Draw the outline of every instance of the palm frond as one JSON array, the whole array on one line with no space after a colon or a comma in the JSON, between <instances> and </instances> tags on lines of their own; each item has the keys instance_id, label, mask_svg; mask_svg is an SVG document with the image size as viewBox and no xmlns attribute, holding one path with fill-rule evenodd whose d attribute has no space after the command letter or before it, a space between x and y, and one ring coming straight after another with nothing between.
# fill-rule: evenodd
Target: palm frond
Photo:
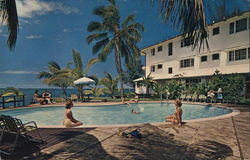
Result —
<instances>
[{"instance_id":1,"label":"palm frond","mask_svg":"<svg viewBox=\"0 0 250 160\"><path fill-rule=\"evenodd\" d=\"M16 4L15 0L1 0L0 3L0 15L2 22L2 24L5 23L7 24L9 34L7 42L8 46L10 49L11 50L15 48L16 40L17 40L18 26L18 17L17 13Z\"/></svg>"},{"instance_id":2,"label":"palm frond","mask_svg":"<svg viewBox=\"0 0 250 160\"><path fill-rule=\"evenodd\" d=\"M103 24L100 24L102 23L92 21L92 23L91 21L87 27L87 31L89 32L98 31L102 31L103 29Z\"/></svg>"},{"instance_id":3,"label":"palm frond","mask_svg":"<svg viewBox=\"0 0 250 160\"><path fill-rule=\"evenodd\" d=\"M53 67L58 69L59 70L62 68L60 66L57 62L53 61L49 61L48 64Z\"/></svg>"},{"instance_id":4,"label":"palm frond","mask_svg":"<svg viewBox=\"0 0 250 160\"><path fill-rule=\"evenodd\" d=\"M73 49L72 51L73 61L76 69L77 68L78 70L82 70L83 68L83 66L81 56L79 52Z\"/></svg>"},{"instance_id":5,"label":"palm frond","mask_svg":"<svg viewBox=\"0 0 250 160\"><path fill-rule=\"evenodd\" d=\"M99 16L103 16L105 12L106 8L105 6L99 6L97 7L93 10L93 14Z\"/></svg>"},{"instance_id":6,"label":"palm frond","mask_svg":"<svg viewBox=\"0 0 250 160\"><path fill-rule=\"evenodd\" d=\"M89 35L86 39L88 44L89 44L94 41L97 40L106 39L108 34L106 33L94 33L96 34Z\"/></svg>"},{"instance_id":7,"label":"palm frond","mask_svg":"<svg viewBox=\"0 0 250 160\"><path fill-rule=\"evenodd\" d=\"M93 58L89 60L87 64L85 73L88 74L89 71L91 67L95 64L101 60L98 58Z\"/></svg>"},{"instance_id":8,"label":"palm frond","mask_svg":"<svg viewBox=\"0 0 250 160\"><path fill-rule=\"evenodd\" d=\"M96 43L93 47L92 52L94 55L100 51L101 49L105 48L105 47L109 42L109 38L106 38L97 42Z\"/></svg>"},{"instance_id":9,"label":"palm frond","mask_svg":"<svg viewBox=\"0 0 250 160\"><path fill-rule=\"evenodd\" d=\"M180 0L176 1L172 0L158 0L159 9L162 17L165 21L172 23L174 27L179 28L182 33L184 38L190 38L190 37L194 38L193 48L199 47L200 50L201 46L205 47L204 46L205 44L208 49L209 49L208 42L208 33L206 21L203 4L203 0ZM156 0L150 0L154 2Z\"/></svg>"},{"instance_id":10,"label":"palm frond","mask_svg":"<svg viewBox=\"0 0 250 160\"><path fill-rule=\"evenodd\" d=\"M121 24L122 27L124 27L128 25L129 23L134 22L135 16L134 15L131 15L127 16Z\"/></svg>"},{"instance_id":11,"label":"palm frond","mask_svg":"<svg viewBox=\"0 0 250 160\"><path fill-rule=\"evenodd\" d=\"M114 47L114 40L112 40L108 42L100 53L99 53L98 57L101 61L105 62L103 61L106 61L108 54L110 54L112 50Z\"/></svg>"},{"instance_id":12,"label":"palm frond","mask_svg":"<svg viewBox=\"0 0 250 160\"><path fill-rule=\"evenodd\" d=\"M49 78L53 75L52 74L48 72L42 71L43 72L39 72L39 74L37 76L38 79L42 79Z\"/></svg>"}]
</instances>

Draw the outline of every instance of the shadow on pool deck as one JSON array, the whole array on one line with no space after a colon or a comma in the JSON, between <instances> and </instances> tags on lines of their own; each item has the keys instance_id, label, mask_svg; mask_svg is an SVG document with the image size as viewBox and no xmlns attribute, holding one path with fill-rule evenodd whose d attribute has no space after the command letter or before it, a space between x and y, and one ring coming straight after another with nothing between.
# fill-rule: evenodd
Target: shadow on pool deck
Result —
<instances>
[{"instance_id":1,"label":"shadow on pool deck","mask_svg":"<svg viewBox=\"0 0 250 160\"><path fill-rule=\"evenodd\" d=\"M68 143L72 143L70 148L64 147L49 154L48 154L41 152L41 150L52 146L68 140L71 139L76 139L74 138L80 135L85 137L89 142L94 143L99 143L98 139L92 135L87 134L88 131L95 129L96 128L89 128L85 129L79 128L62 128L58 129L49 128L51 129L40 128L40 132L43 139L48 143L43 145L32 142L28 142L24 139L21 138L19 142L21 142L11 156L7 156L3 154L2 153L1 158L6 159L12 160L27 159L42 159L46 160L51 158L55 155L59 154L63 158L64 156L62 152L70 154L73 156L72 154L76 154L75 153L70 153L70 149L71 151L73 147L78 149L78 150L87 144L84 143L80 143L83 141L79 140L78 142L71 141L73 140L66 142ZM9 135L5 134L4 139L5 143L0 145L1 149L8 149L11 143L8 143L14 138L13 135ZM36 137L36 133L31 133L32 136ZM101 153L105 154L104 151ZM112 158L111 155L110 158Z\"/></svg>"},{"instance_id":2,"label":"shadow on pool deck","mask_svg":"<svg viewBox=\"0 0 250 160\"><path fill-rule=\"evenodd\" d=\"M163 126L158 127L148 124L138 127L121 128L126 132L129 132L135 128L139 128L141 133L144 136L140 139L136 138L127 138L118 136L116 132L118 128L114 129L108 128L98 128L84 132L77 130L71 132L61 133L57 134L61 142L56 144L42 147L44 149L36 153L33 157L29 157L29 159L73 159L91 159L89 160L118 159L129 160L138 159L155 160L153 159L162 160L200 160L221 159L233 155L232 149L227 145L215 141L207 140L202 140L195 143L187 143L175 139L175 135L163 129L167 128ZM178 130L191 127L187 125L181 127L177 127L169 125L168 128L174 128L175 132L182 132ZM75 135L68 139L64 139L68 134Z\"/></svg>"},{"instance_id":3,"label":"shadow on pool deck","mask_svg":"<svg viewBox=\"0 0 250 160\"><path fill-rule=\"evenodd\" d=\"M118 155L119 159L149 159L147 160L156 159L163 160L167 159L184 160L182 159L193 160L193 159L206 160L224 158L228 156L232 156L233 151L230 147L224 144L213 141L204 140L193 144L189 144L182 141L177 140L174 138L174 134L164 131L155 126L149 125L151 124L147 124L140 128L141 134L142 132L143 137L142 139L132 138L127 138L115 137L111 140L109 144L113 149L112 153L121 153ZM175 128L178 133L179 128ZM118 142L119 144L114 143ZM102 145L105 146L105 144Z\"/></svg>"},{"instance_id":4,"label":"shadow on pool deck","mask_svg":"<svg viewBox=\"0 0 250 160\"><path fill-rule=\"evenodd\" d=\"M165 160L199 160L222 159L228 159L237 160L250 158L250 145L249 141L250 135L250 124L249 126L250 115L249 108L235 106L230 108L240 109L242 112L237 116L207 121L187 123L185 125L181 126L172 125L167 123L163 125L157 125L145 124L141 126L123 127L81 128L67 128L59 129L53 128L47 129L43 128L41 129L42 135L49 144L41 146L33 145L21 148L16 155L17 157L14 156L8 159L21 159L22 157L26 157L31 153L37 152L33 156L25 159L52 159L91 159L96 160L111 159L134 160L132 159ZM141 134L143 135L142 139L121 137L117 135L118 129L122 129L126 132L128 132L139 127ZM33 147L34 151L28 148ZM23 148L25 152L21 152Z\"/></svg>"}]
</instances>

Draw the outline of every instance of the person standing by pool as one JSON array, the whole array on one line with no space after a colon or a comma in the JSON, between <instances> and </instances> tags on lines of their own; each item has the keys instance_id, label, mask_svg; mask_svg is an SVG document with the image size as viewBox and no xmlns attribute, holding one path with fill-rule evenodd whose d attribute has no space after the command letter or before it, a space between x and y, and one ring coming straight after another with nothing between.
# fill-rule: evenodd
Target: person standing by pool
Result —
<instances>
[{"instance_id":1,"label":"person standing by pool","mask_svg":"<svg viewBox=\"0 0 250 160\"><path fill-rule=\"evenodd\" d=\"M217 93L216 91L217 95L217 98L221 104L222 102L223 97L222 92L222 88L218 88Z\"/></svg>"},{"instance_id":2,"label":"person standing by pool","mask_svg":"<svg viewBox=\"0 0 250 160\"><path fill-rule=\"evenodd\" d=\"M73 118L73 115L71 109L73 106L73 102L70 100L69 99L66 103L64 116L64 120L63 125L66 127L74 127L78 126L83 125L83 123Z\"/></svg>"},{"instance_id":3,"label":"person standing by pool","mask_svg":"<svg viewBox=\"0 0 250 160\"><path fill-rule=\"evenodd\" d=\"M168 117L166 117L166 121L170 121L171 122L179 124L177 125L182 125L182 110L181 105L182 107L182 102L180 100L176 100L175 103L176 109L173 115Z\"/></svg>"}]
</instances>

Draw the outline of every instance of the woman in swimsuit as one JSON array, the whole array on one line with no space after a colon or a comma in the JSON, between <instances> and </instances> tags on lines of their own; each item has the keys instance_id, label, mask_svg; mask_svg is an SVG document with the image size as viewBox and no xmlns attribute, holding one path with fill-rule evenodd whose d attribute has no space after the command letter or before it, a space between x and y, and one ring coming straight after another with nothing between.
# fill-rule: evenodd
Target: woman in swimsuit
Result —
<instances>
[{"instance_id":1,"label":"woman in swimsuit","mask_svg":"<svg viewBox=\"0 0 250 160\"><path fill-rule=\"evenodd\" d=\"M182 102L179 100L177 100L175 101L176 109L173 115L168 117L166 117L166 121L170 121L171 122L179 124L177 125L182 125L182 110L181 105L182 107Z\"/></svg>"},{"instance_id":2,"label":"woman in swimsuit","mask_svg":"<svg viewBox=\"0 0 250 160\"><path fill-rule=\"evenodd\" d=\"M71 109L73 106L73 104L71 100L67 101L65 108L64 118L64 122L63 123L65 127L74 127L78 126L83 125L83 123L73 118L73 113L72 115Z\"/></svg>"}]
</instances>

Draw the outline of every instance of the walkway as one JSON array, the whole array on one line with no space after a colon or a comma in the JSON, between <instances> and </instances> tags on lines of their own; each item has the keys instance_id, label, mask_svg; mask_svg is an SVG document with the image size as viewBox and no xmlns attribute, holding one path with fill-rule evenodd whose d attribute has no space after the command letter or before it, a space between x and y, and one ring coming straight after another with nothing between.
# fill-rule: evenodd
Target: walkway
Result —
<instances>
[{"instance_id":1,"label":"walkway","mask_svg":"<svg viewBox=\"0 0 250 160\"><path fill-rule=\"evenodd\" d=\"M178 126L170 124L157 125L145 124L140 126L126 127L121 128L115 127L84 128L66 129L40 129L48 144L41 146L39 151L35 154L29 159L66 159L73 160L78 159L87 160L91 159L96 160L114 159L131 160L135 159L162 160L172 159L177 160L205 160L216 159L237 160L250 159L250 106L246 107L232 107L239 109L241 113L233 117L207 121L197 122L191 122L187 123L182 126ZM119 129L129 132L137 128L139 128L143 138L139 139L135 138L129 138L121 137L117 135ZM20 159L16 157L12 157L12 159Z\"/></svg>"}]
</instances>

